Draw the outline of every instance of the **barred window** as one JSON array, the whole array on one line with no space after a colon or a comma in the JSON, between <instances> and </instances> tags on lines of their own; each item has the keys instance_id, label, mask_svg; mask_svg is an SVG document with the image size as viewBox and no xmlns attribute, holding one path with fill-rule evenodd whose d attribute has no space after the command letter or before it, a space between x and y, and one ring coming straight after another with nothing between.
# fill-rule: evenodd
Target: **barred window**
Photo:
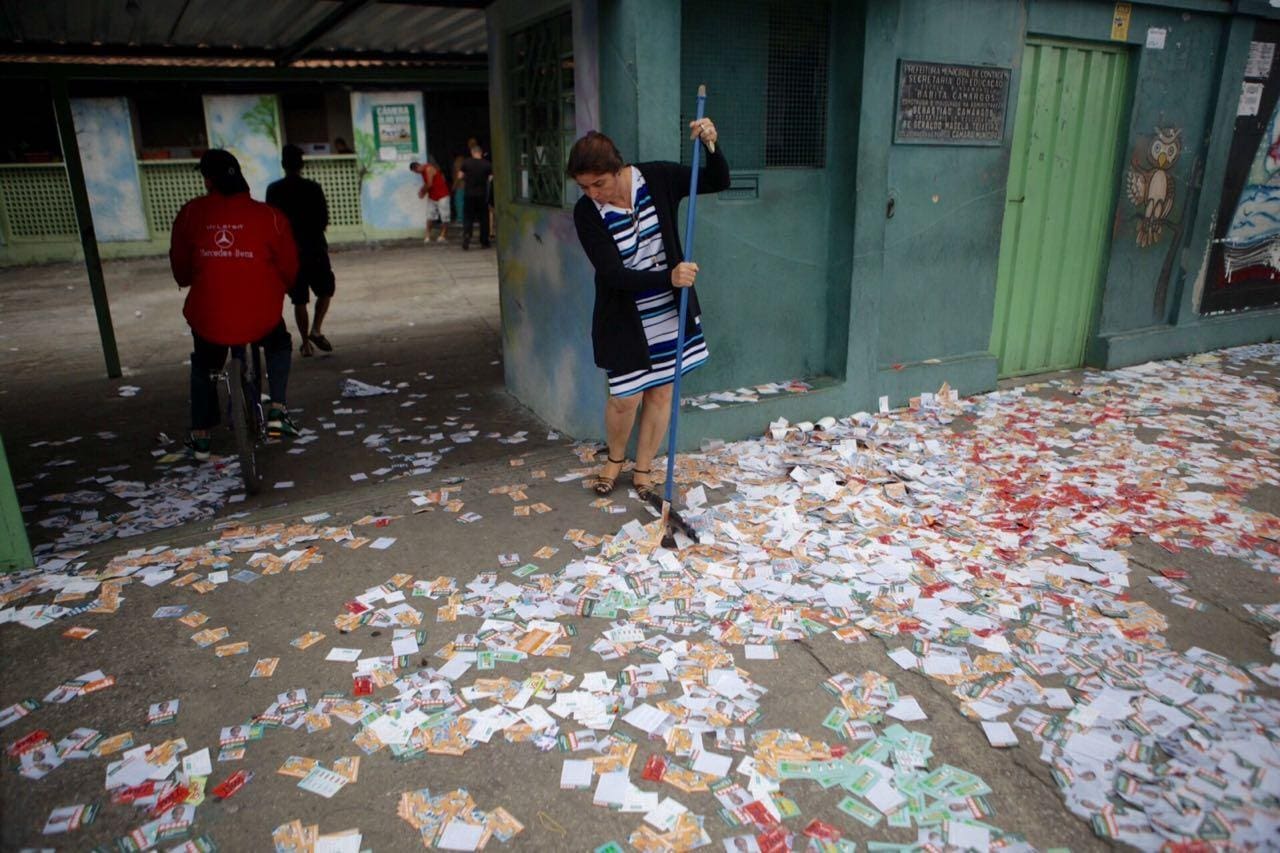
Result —
<instances>
[{"instance_id":1,"label":"barred window","mask_svg":"<svg viewBox=\"0 0 1280 853\"><path fill-rule=\"evenodd\" d=\"M542 205L562 206L565 198L565 167L575 128L573 43L571 13L564 12L511 34L508 38L507 70L510 89L514 199Z\"/></svg>"},{"instance_id":2,"label":"barred window","mask_svg":"<svg viewBox=\"0 0 1280 853\"><path fill-rule=\"evenodd\" d=\"M692 94L701 83L708 84L708 114L714 119L729 148L734 169L787 168L823 168L825 164L828 79L829 0L800 4L778 0L702 0L684 3L682 26L682 113L685 126L693 118L695 105ZM687 164L691 151L687 145L682 156Z\"/></svg>"}]
</instances>

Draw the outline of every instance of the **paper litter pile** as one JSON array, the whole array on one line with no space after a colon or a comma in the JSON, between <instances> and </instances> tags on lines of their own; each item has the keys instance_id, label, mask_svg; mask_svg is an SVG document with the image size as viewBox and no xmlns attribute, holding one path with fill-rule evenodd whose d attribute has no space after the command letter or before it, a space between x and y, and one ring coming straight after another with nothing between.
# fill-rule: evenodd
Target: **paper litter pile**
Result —
<instances>
[{"instance_id":1,"label":"paper litter pile","mask_svg":"<svg viewBox=\"0 0 1280 853\"><path fill-rule=\"evenodd\" d=\"M714 410L725 404L758 403L762 397L784 394L793 396L808 393L813 387L807 382L797 379L784 382L767 383L751 387L744 387L729 391L722 391L693 396L682 397L681 406L692 406L706 410Z\"/></svg>"},{"instance_id":2,"label":"paper litter pile","mask_svg":"<svg viewBox=\"0 0 1280 853\"><path fill-rule=\"evenodd\" d=\"M55 538L34 548L37 556L162 530L213 517L229 505L246 499L231 438L226 430L216 433L215 455L209 463L194 463L180 444L162 433L152 454L156 466L149 478L129 464L94 466L86 462L119 438L115 432L31 442L27 450L52 454L31 480L17 484L28 525ZM378 454L373 470L348 473L351 483L432 474L447 454L459 446L483 440L513 446L530 440L526 429L507 434L480 431L470 419L469 393L454 393L452 410L433 424L421 416L407 417L429 395L407 382L372 384L347 376L339 383L340 398L332 401L331 413L314 417L298 409L295 413L301 435L288 441L290 458L314 451L331 452L342 441ZM371 410L354 407L349 399L401 394L405 397L391 409L380 406L374 418L403 418L406 422L365 423ZM75 489L36 494L45 480L63 468L85 473L75 481ZM281 476L301 463L291 461L273 466ZM266 487L284 490L293 486L293 481L279 480ZM418 383L430 384L435 375L423 372L416 377ZM378 361L371 368L386 367Z\"/></svg>"},{"instance_id":3,"label":"paper litter pile","mask_svg":"<svg viewBox=\"0 0 1280 853\"><path fill-rule=\"evenodd\" d=\"M321 643L329 618L345 644L311 652L353 666L351 691L309 698L304 687L291 689L251 720L233 722L218 740L227 761L272 730L319 731L341 721L368 760L426 760L515 744L558 755L565 798L637 816L626 847L639 850L693 849L715 838L750 849L848 849L869 830L912 843L870 842L870 851L936 847L1028 849L1024 840L999 828L989 785L979 776L936 759L924 709L892 681L895 666L936 681L992 748L1035 749L1050 769L1065 804L1100 836L1146 850L1203 840L1265 849L1280 833L1280 701L1259 694L1257 682L1277 664L1231 660L1201 648L1173 649L1165 640L1166 618L1146 600L1153 594L1195 610L1178 569L1135 565L1126 549L1140 536L1171 553L1200 549L1280 574L1280 519L1247 506L1251 489L1280 485L1280 391L1227 370L1245 358L1280 365L1280 345L1102 373L958 402L945 388L896 413L863 414L805 429L777 422L766 437L680 458L685 514L702 541L673 553L656 546L656 524L631 523L604 541L570 530L577 558L556 567L500 557L501 568L466 580L401 573L335 607L293 643L301 651ZM46 563L44 574L0 580L0 620L41 627L111 601L119 608L126 579L177 585L182 594L209 594L246 571L261 576L316 564L331 547L374 544L355 527L396 530L409 518L370 517L342 527L322 527L322 516L296 525L234 529L201 548L130 553L104 570L85 572L74 554ZM843 643L882 643L887 655L878 670L837 672L825 681L821 738L769 717L770 695L753 676L794 651L790 641L804 641L823 659L838 660ZM463 850L511 838L531 816L477 807L467 790L402 792L398 814L432 847ZM185 743L129 751L114 776L171 797L200 775L173 776ZM335 796L358 778L358 755L329 761L294 756L279 770L313 795ZM83 729L63 743L37 739L25 768L86 752ZM319 830L296 822L277 828L277 849L318 849ZM57 694L74 699L110 676L91 671ZM97 598L75 607L24 601L48 593ZM810 797L838 787L837 810L816 815ZM1252 617L1276 631L1277 602L1255 602ZM0 711L0 725L40 713L35 701ZM433 508L461 499L445 490L412 496ZM1239 454L1223 454L1215 443L1228 430ZM89 806L57 823L84 822ZM157 721L181 711L155 707Z\"/></svg>"},{"instance_id":4,"label":"paper litter pile","mask_svg":"<svg viewBox=\"0 0 1280 853\"><path fill-rule=\"evenodd\" d=\"M466 789L459 789L433 797L427 787L417 791L406 792L402 795L398 810L399 816L421 834L425 847L447 850L474 850L483 848L492 837L506 843L524 828L522 824L500 807L488 813L480 810Z\"/></svg>"}]
</instances>

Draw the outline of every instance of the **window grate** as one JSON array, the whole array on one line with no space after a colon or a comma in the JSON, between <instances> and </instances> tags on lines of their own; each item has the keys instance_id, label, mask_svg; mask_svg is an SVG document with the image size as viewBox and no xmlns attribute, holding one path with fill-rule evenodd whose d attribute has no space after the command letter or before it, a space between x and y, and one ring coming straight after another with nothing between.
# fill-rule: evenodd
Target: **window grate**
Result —
<instances>
[{"instance_id":1,"label":"window grate","mask_svg":"<svg viewBox=\"0 0 1280 853\"><path fill-rule=\"evenodd\" d=\"M330 227L361 227L360 186L357 161L354 155L310 156L305 158L302 176L318 182L324 191L329 211Z\"/></svg>"},{"instance_id":2,"label":"window grate","mask_svg":"<svg viewBox=\"0 0 1280 853\"><path fill-rule=\"evenodd\" d=\"M799 5L779 0L702 0L684 5L682 27L682 92L691 93L702 83L708 84L708 112L727 142L733 169L790 168L821 168L825 167L830 3L825 0ZM690 93L682 107L682 127L693 119L695 103ZM688 164L692 150L686 144L681 157Z\"/></svg>"},{"instance_id":3,"label":"window grate","mask_svg":"<svg viewBox=\"0 0 1280 853\"><path fill-rule=\"evenodd\" d=\"M69 180L64 165L17 166L0 169L0 192L3 196L4 211L10 236L15 240L36 240L77 238L79 233Z\"/></svg>"},{"instance_id":4,"label":"window grate","mask_svg":"<svg viewBox=\"0 0 1280 853\"><path fill-rule=\"evenodd\" d=\"M564 171L575 128L574 73L571 13L565 12L509 35L508 72L512 109L511 131L514 198L535 204L563 206L565 194Z\"/></svg>"},{"instance_id":5,"label":"window grate","mask_svg":"<svg viewBox=\"0 0 1280 853\"><path fill-rule=\"evenodd\" d=\"M139 164L149 228L153 237L168 235L179 211L184 204L206 192L202 177L197 168L197 161L191 160L144 161Z\"/></svg>"},{"instance_id":6,"label":"window grate","mask_svg":"<svg viewBox=\"0 0 1280 853\"><path fill-rule=\"evenodd\" d=\"M775 2L770 4L765 165L771 167L822 168L825 164L827 94L828 78L828 7L824 2L801 6Z\"/></svg>"}]
</instances>

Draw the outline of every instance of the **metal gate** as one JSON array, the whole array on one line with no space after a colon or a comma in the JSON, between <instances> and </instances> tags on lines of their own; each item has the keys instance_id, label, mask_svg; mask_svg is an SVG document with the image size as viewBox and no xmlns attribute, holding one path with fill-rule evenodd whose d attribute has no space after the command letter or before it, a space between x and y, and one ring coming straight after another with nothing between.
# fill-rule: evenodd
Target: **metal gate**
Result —
<instances>
[{"instance_id":1,"label":"metal gate","mask_svg":"<svg viewBox=\"0 0 1280 853\"><path fill-rule=\"evenodd\" d=\"M1126 92L1127 57L1121 48L1033 40L1025 47L1016 113L1000 251L991 349L998 357L1001 377L1081 366L1109 243L1109 225L1117 185L1118 136Z\"/></svg>"}]
</instances>

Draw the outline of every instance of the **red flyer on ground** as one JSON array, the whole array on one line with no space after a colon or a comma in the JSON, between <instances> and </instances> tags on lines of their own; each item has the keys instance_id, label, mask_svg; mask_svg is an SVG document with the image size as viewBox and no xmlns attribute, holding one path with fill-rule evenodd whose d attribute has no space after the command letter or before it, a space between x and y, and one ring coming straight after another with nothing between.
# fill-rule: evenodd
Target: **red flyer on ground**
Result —
<instances>
[{"instance_id":1,"label":"red flyer on ground","mask_svg":"<svg viewBox=\"0 0 1280 853\"><path fill-rule=\"evenodd\" d=\"M238 791L253 778L252 772L240 770L233 773L228 778L218 785L213 788L213 794L219 799L227 799Z\"/></svg>"},{"instance_id":2,"label":"red flyer on ground","mask_svg":"<svg viewBox=\"0 0 1280 853\"><path fill-rule=\"evenodd\" d=\"M17 757L36 748L51 739L50 731L38 729L6 746L6 752L12 757Z\"/></svg>"}]
</instances>

